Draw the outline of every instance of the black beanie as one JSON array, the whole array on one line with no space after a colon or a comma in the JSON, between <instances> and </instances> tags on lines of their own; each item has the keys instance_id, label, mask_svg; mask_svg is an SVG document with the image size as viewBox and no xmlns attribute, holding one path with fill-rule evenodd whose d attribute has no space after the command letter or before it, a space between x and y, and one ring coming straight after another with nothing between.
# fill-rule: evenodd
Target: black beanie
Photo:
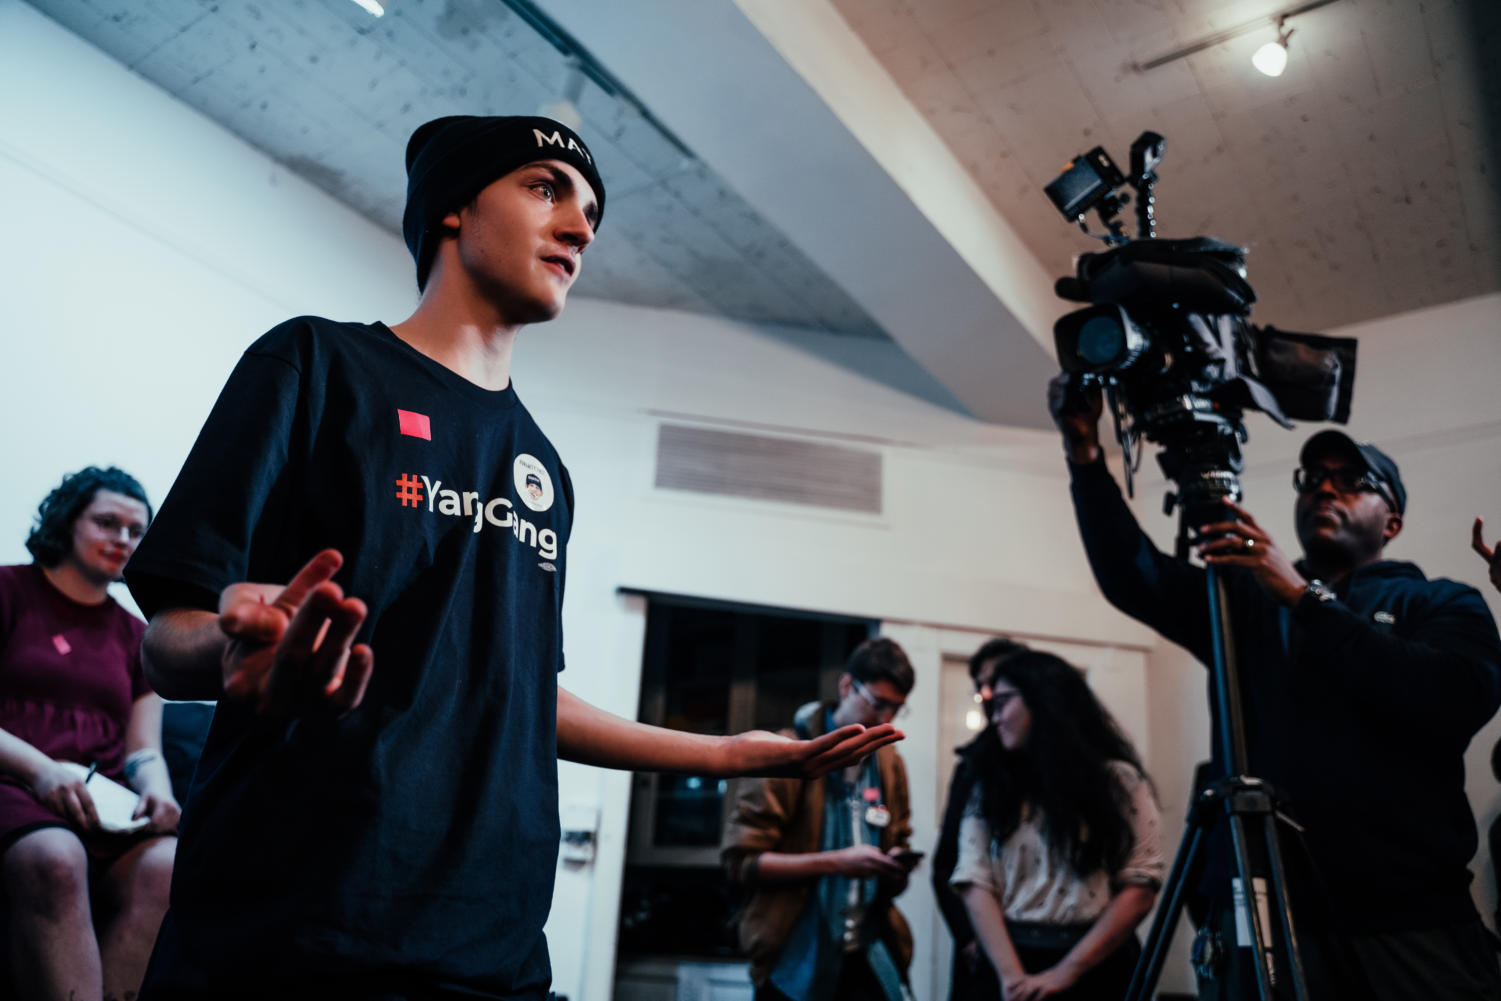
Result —
<instances>
[{"instance_id":1,"label":"black beanie","mask_svg":"<svg viewBox=\"0 0 1501 1001\"><path fill-rule=\"evenodd\" d=\"M526 164L539 160L556 159L576 167L592 187L598 203L597 226L603 215L605 191L592 155L577 134L562 124L543 117L451 116L430 121L416 128L406 147L408 186L402 229L405 241L416 262L419 291L425 288L440 238L441 219L468 203L493 181Z\"/></svg>"}]
</instances>

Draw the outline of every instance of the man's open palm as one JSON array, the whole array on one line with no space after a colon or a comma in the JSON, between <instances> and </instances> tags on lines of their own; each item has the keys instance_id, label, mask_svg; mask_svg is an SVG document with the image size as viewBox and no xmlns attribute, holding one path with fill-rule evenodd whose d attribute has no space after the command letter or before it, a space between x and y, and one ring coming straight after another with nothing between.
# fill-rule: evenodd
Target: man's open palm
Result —
<instances>
[{"instance_id":1,"label":"man's open palm","mask_svg":"<svg viewBox=\"0 0 1501 1001\"><path fill-rule=\"evenodd\" d=\"M332 549L319 552L285 586L245 583L229 586L221 595L219 625L229 640L223 656L223 688L227 697L250 702L258 712L282 716L295 716L321 709L341 713L356 707L362 698L373 668L373 653L369 645L352 643L368 612L360 598L346 597L332 578L342 564L342 555Z\"/></svg>"}]
</instances>

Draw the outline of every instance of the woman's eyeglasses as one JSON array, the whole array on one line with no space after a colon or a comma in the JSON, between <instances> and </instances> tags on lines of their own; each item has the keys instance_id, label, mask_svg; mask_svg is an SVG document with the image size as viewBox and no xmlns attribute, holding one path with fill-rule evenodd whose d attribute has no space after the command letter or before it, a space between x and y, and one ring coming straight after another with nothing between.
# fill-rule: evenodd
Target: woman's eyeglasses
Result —
<instances>
[{"instance_id":1,"label":"woman's eyeglasses","mask_svg":"<svg viewBox=\"0 0 1501 1001\"><path fill-rule=\"evenodd\" d=\"M140 540L146 530L145 526L137 522L123 520L113 515L96 515L89 518L90 522L98 528L100 532L110 537L119 537L123 530L131 541Z\"/></svg>"}]
</instances>

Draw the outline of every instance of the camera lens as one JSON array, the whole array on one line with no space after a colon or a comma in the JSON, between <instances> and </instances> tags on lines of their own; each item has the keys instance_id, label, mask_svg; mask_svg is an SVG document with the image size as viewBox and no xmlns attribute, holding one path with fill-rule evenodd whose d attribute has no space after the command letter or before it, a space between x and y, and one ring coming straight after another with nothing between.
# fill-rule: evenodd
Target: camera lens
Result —
<instances>
[{"instance_id":1,"label":"camera lens","mask_svg":"<svg viewBox=\"0 0 1501 1001\"><path fill-rule=\"evenodd\" d=\"M1080 357L1089 365L1099 367L1108 366L1121 359L1127 348L1125 332L1116 318L1108 315L1097 315L1088 319L1078 331L1077 350Z\"/></svg>"}]
</instances>

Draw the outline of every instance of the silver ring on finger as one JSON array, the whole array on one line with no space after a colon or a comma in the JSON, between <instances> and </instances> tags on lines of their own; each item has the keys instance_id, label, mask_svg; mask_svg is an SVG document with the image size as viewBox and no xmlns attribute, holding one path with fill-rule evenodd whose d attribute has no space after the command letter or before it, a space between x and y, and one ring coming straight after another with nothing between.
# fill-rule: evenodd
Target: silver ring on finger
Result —
<instances>
[{"instance_id":1,"label":"silver ring on finger","mask_svg":"<svg viewBox=\"0 0 1501 1001\"><path fill-rule=\"evenodd\" d=\"M1246 550L1250 550L1254 549L1255 545L1255 540L1252 538L1246 538L1244 542L1244 547Z\"/></svg>"}]
</instances>

